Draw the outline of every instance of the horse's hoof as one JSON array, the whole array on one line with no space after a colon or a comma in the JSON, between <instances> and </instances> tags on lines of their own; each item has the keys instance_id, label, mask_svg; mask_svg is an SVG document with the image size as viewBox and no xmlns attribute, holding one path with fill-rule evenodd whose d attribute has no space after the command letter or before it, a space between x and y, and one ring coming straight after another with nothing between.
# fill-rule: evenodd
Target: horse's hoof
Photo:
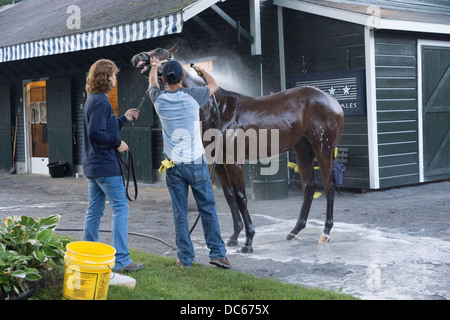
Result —
<instances>
[{"instance_id":1,"label":"horse's hoof","mask_svg":"<svg viewBox=\"0 0 450 320\"><path fill-rule=\"evenodd\" d=\"M245 253L245 254L253 252L253 250L252 246L243 246L240 251L241 253Z\"/></svg>"},{"instance_id":2,"label":"horse's hoof","mask_svg":"<svg viewBox=\"0 0 450 320\"><path fill-rule=\"evenodd\" d=\"M286 237L285 239L288 240L297 240L297 238L295 234L291 233L289 233Z\"/></svg>"},{"instance_id":3,"label":"horse's hoof","mask_svg":"<svg viewBox=\"0 0 450 320\"><path fill-rule=\"evenodd\" d=\"M226 244L226 245L231 247L233 246L237 246L238 244L238 240L229 238Z\"/></svg>"},{"instance_id":4,"label":"horse's hoof","mask_svg":"<svg viewBox=\"0 0 450 320\"><path fill-rule=\"evenodd\" d=\"M330 241L330 236L325 234L322 234L318 241L318 243L329 243Z\"/></svg>"}]
</instances>

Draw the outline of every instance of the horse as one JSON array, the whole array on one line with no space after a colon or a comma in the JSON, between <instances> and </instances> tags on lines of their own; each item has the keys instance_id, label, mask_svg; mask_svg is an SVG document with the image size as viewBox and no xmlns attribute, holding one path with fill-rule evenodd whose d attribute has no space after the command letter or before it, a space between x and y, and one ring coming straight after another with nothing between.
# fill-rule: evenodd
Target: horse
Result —
<instances>
[{"instance_id":1,"label":"horse","mask_svg":"<svg viewBox=\"0 0 450 320\"><path fill-rule=\"evenodd\" d=\"M294 240L298 234L306 225L317 183L314 177L314 159L317 159L322 179L324 183L323 188L327 201L325 222L323 232L318 241L320 243L330 242L330 232L333 226L333 214L335 187L335 179L332 167L334 152L342 133L344 122L344 115L341 105L333 97L314 87L307 86L288 89L268 96L253 97L230 91L220 87L213 97L199 110L203 133L210 129L218 129L228 144L236 139L236 128L243 131L254 130L257 134L270 130L278 132L277 150L273 153L267 152L267 156L271 157L294 149L298 164L298 169L302 184L303 201L296 225L286 236L285 240ZM247 198L245 190L243 164L237 160L239 152L232 152L230 162L230 150L225 148L225 142L222 149L214 152L222 152L223 158L215 164L215 175L220 180L224 195L231 211L234 232L227 241L227 246L237 246L240 233L245 226L246 242L239 252L248 253L253 252L253 241L255 230L247 206ZM178 44L168 50L160 48L136 54L131 60L134 67L140 70L141 74L148 78L150 57L156 57L162 62L175 58L174 54L178 49ZM183 87L203 86L207 84L199 77L194 76L185 70L185 76L182 83ZM242 152L248 161L251 145L246 140ZM266 147L272 151L271 138ZM209 143L204 139L205 150ZM157 71L160 79L162 69Z\"/></svg>"}]
</instances>

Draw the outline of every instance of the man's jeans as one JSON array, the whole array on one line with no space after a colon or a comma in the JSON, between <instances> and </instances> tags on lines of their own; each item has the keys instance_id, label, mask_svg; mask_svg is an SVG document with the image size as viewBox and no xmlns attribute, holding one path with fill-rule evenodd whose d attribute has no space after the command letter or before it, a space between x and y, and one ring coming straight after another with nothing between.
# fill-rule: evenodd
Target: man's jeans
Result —
<instances>
[{"instance_id":1,"label":"man's jeans","mask_svg":"<svg viewBox=\"0 0 450 320\"><path fill-rule=\"evenodd\" d=\"M128 225L128 219L129 207L122 178L121 176L114 176L110 177L88 177L88 187L89 205L86 213L84 225L84 241L98 241L98 237L101 219L104 213L106 198L108 198L112 210L112 246L116 249L115 260L115 265L114 269L121 269L129 265L132 261L129 256L129 252L127 247Z\"/></svg>"},{"instance_id":2,"label":"man's jeans","mask_svg":"<svg viewBox=\"0 0 450 320\"><path fill-rule=\"evenodd\" d=\"M209 176L207 163L203 160L203 164L192 164L180 163L171 168L166 171L166 182L172 199L174 220L176 237L176 244L178 249L177 256L183 266L190 266L194 259L195 255L189 231L188 218L188 186L190 185L194 196L201 219L205 238L207 246L210 250L209 259L223 259L226 255L226 248L221 236L215 204L215 200L212 185Z\"/></svg>"}]
</instances>

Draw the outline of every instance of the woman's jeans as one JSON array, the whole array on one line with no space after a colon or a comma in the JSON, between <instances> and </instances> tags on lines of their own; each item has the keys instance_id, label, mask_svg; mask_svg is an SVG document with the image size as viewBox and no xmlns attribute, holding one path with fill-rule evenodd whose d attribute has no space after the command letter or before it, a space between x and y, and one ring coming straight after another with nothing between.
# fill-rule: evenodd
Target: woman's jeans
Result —
<instances>
[{"instance_id":1,"label":"woman's jeans","mask_svg":"<svg viewBox=\"0 0 450 320\"><path fill-rule=\"evenodd\" d=\"M84 241L98 241L98 237L101 219L104 213L106 198L109 198L109 203L112 209L112 246L116 249L115 260L115 265L114 269L121 269L129 265L132 261L129 256L129 252L127 247L128 225L128 219L129 207L122 178L121 176L114 176L110 177L88 177L88 189L89 205L86 213L84 225Z\"/></svg>"},{"instance_id":2,"label":"woman's jeans","mask_svg":"<svg viewBox=\"0 0 450 320\"><path fill-rule=\"evenodd\" d=\"M221 236L215 204L215 200L207 163L203 160L202 164L179 163L166 171L166 181L172 200L176 239L176 243L178 250L177 255L180 262L183 266L190 266L194 259L195 255L193 246L191 240L188 222L188 188L190 185L194 196L200 216L207 246L210 250L209 259L223 259L226 255L226 248Z\"/></svg>"}]
</instances>

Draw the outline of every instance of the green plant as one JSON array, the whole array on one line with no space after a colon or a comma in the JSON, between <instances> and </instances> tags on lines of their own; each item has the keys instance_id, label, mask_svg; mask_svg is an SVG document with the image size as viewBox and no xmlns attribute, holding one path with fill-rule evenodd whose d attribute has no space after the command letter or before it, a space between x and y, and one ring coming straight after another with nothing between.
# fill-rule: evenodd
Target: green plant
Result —
<instances>
[{"instance_id":1,"label":"green plant","mask_svg":"<svg viewBox=\"0 0 450 320\"><path fill-rule=\"evenodd\" d=\"M53 232L57 225L60 219L60 215L53 215L43 218L34 218L26 216L9 216L4 219L0 229L0 292L7 293L11 290L17 291L26 288L27 284L27 280L34 281L40 279L43 272L49 268L48 262L53 262L57 264L63 264L63 260L65 252L65 247L69 240L65 239L58 239L53 237Z\"/></svg>"},{"instance_id":2,"label":"green plant","mask_svg":"<svg viewBox=\"0 0 450 320\"><path fill-rule=\"evenodd\" d=\"M41 275L39 275L38 270L34 268L28 268L28 262L33 257L20 255L14 251L5 251L4 245L0 244L0 293L8 293L13 291L17 293L26 290L28 286L26 280L31 281L35 281L41 279Z\"/></svg>"}]
</instances>

